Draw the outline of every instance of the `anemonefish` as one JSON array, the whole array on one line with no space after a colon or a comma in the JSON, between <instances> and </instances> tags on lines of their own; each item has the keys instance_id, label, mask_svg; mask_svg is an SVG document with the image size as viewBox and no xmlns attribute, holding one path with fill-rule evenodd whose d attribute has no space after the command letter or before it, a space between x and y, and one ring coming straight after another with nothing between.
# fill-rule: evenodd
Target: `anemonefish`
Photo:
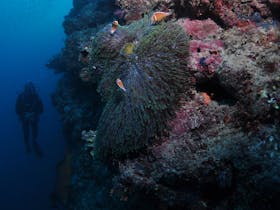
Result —
<instances>
[{"instance_id":1,"label":"anemonefish","mask_svg":"<svg viewBox=\"0 0 280 210\"><path fill-rule=\"evenodd\" d=\"M123 82L118 78L116 81L116 83L118 86L118 87L124 91L126 91L126 87L125 89Z\"/></svg>"},{"instance_id":2,"label":"anemonefish","mask_svg":"<svg viewBox=\"0 0 280 210\"><path fill-rule=\"evenodd\" d=\"M112 22L112 25L110 33L112 35L115 33L119 25L118 20L117 22L116 20Z\"/></svg>"},{"instance_id":3,"label":"anemonefish","mask_svg":"<svg viewBox=\"0 0 280 210\"><path fill-rule=\"evenodd\" d=\"M173 13L167 12L154 12L151 18L151 23L154 24L159 22L163 20L167 17L171 15Z\"/></svg>"},{"instance_id":4,"label":"anemonefish","mask_svg":"<svg viewBox=\"0 0 280 210\"><path fill-rule=\"evenodd\" d=\"M204 104L209 105L211 102L211 98L206 92L202 92L201 95L202 95Z\"/></svg>"}]
</instances>

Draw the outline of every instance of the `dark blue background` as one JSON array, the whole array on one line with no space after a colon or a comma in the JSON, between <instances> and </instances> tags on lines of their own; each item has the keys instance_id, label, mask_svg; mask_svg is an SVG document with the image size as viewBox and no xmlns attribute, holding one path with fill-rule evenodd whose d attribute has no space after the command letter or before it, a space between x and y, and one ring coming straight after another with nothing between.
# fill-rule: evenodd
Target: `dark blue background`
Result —
<instances>
[{"instance_id":1,"label":"dark blue background","mask_svg":"<svg viewBox=\"0 0 280 210\"><path fill-rule=\"evenodd\" d=\"M0 25L1 29L0 34L0 95L0 210L41 210L50 209L49 199L49 195L53 189L55 174L55 168L57 163L63 156L63 138L58 114L55 110L51 103L50 95L55 87L58 75L54 75L52 71L45 68L45 65L52 56L57 53L63 47L64 35L62 26L63 18L68 12L72 5L72 0L0 0ZM23 142L23 137L21 127L14 110L14 106L17 94L21 91L25 83L30 80L34 82L38 91L42 98L44 104L45 110L40 119L39 132L39 137L38 141L42 146L44 153L43 159L36 159L34 154L26 154Z\"/></svg>"}]
</instances>

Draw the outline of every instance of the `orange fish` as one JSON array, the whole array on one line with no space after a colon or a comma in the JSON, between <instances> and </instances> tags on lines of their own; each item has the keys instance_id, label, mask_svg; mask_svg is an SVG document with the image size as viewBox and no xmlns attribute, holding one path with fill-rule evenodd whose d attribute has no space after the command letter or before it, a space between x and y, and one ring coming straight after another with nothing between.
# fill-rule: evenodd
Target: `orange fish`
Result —
<instances>
[{"instance_id":1,"label":"orange fish","mask_svg":"<svg viewBox=\"0 0 280 210\"><path fill-rule=\"evenodd\" d=\"M116 20L112 22L112 24L111 31L110 32L112 36L116 31L119 25L118 20L117 22Z\"/></svg>"},{"instance_id":2,"label":"orange fish","mask_svg":"<svg viewBox=\"0 0 280 210\"><path fill-rule=\"evenodd\" d=\"M211 103L211 99L209 95L205 92L202 92L201 95L202 95L204 104L209 105Z\"/></svg>"},{"instance_id":3,"label":"orange fish","mask_svg":"<svg viewBox=\"0 0 280 210\"><path fill-rule=\"evenodd\" d=\"M152 24L157 23L163 20L167 17L171 15L173 13L167 12L154 12L151 18L151 20Z\"/></svg>"},{"instance_id":4,"label":"orange fish","mask_svg":"<svg viewBox=\"0 0 280 210\"><path fill-rule=\"evenodd\" d=\"M124 91L126 91L126 87L125 89L123 82L118 78L116 81L116 83L118 86L118 87Z\"/></svg>"}]
</instances>

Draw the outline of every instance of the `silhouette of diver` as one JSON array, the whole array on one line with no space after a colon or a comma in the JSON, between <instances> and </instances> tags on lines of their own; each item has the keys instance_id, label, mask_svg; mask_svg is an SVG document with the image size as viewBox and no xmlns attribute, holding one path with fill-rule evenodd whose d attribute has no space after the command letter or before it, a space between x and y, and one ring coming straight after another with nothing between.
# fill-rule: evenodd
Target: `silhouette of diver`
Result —
<instances>
[{"instance_id":1,"label":"silhouette of diver","mask_svg":"<svg viewBox=\"0 0 280 210\"><path fill-rule=\"evenodd\" d=\"M18 95L16 102L16 112L22 124L24 139L25 146L28 153L31 152L30 141L29 143L29 138L30 128L32 131L32 142L35 153L38 157L42 157L42 152L38 143L37 144L38 130L38 126L39 116L43 111L43 105L41 100L35 89L34 85L31 81L25 84L25 86L23 92Z\"/></svg>"}]
</instances>

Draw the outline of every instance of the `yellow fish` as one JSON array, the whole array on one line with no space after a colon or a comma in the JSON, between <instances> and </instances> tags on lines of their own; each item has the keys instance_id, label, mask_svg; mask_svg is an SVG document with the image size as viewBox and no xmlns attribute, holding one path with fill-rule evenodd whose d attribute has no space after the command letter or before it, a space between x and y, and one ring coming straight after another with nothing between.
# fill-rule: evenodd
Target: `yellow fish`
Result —
<instances>
[{"instance_id":1,"label":"yellow fish","mask_svg":"<svg viewBox=\"0 0 280 210\"><path fill-rule=\"evenodd\" d=\"M136 44L132 43L128 42L130 43L126 43L122 49L121 52L125 55L129 55L133 54L133 52L135 45Z\"/></svg>"},{"instance_id":2,"label":"yellow fish","mask_svg":"<svg viewBox=\"0 0 280 210\"><path fill-rule=\"evenodd\" d=\"M163 20L167 17L171 15L173 13L167 12L154 12L151 18L152 25L153 24L157 23Z\"/></svg>"},{"instance_id":3,"label":"yellow fish","mask_svg":"<svg viewBox=\"0 0 280 210\"><path fill-rule=\"evenodd\" d=\"M116 20L112 22L112 25L110 33L112 35L115 33L119 25L118 20L117 22Z\"/></svg>"},{"instance_id":4,"label":"yellow fish","mask_svg":"<svg viewBox=\"0 0 280 210\"><path fill-rule=\"evenodd\" d=\"M116 83L118 86L118 87L124 91L126 91L126 87L125 89L123 82L118 78L116 81Z\"/></svg>"}]
</instances>

